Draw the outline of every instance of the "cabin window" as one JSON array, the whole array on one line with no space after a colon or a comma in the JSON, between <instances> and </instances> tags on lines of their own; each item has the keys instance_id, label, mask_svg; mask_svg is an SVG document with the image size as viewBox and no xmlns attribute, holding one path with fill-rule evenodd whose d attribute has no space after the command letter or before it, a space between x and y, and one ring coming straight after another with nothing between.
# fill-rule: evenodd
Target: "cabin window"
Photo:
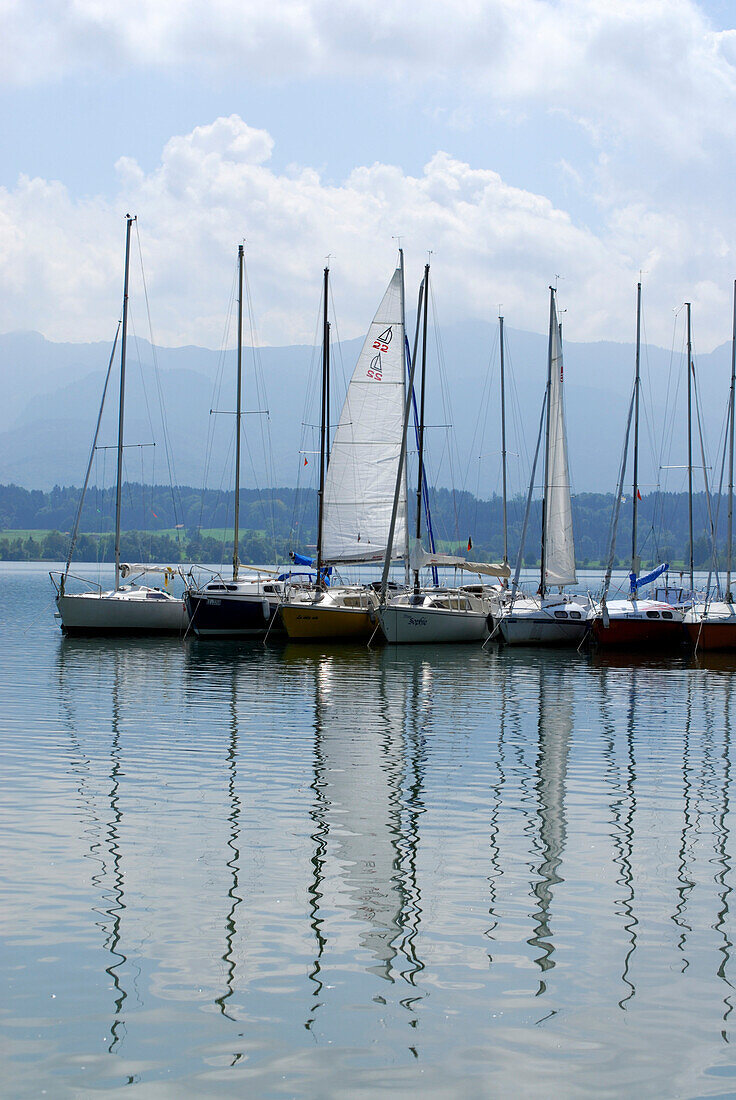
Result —
<instances>
[{"instance_id":1,"label":"cabin window","mask_svg":"<svg viewBox=\"0 0 736 1100\"><path fill-rule=\"evenodd\" d=\"M555 611L553 616L557 619L567 619L567 612L563 611Z\"/></svg>"},{"instance_id":2,"label":"cabin window","mask_svg":"<svg viewBox=\"0 0 736 1100\"><path fill-rule=\"evenodd\" d=\"M225 589L224 585L220 584L211 584L207 586L207 591L224 591Z\"/></svg>"},{"instance_id":3,"label":"cabin window","mask_svg":"<svg viewBox=\"0 0 736 1100\"><path fill-rule=\"evenodd\" d=\"M230 584L226 586L227 591L232 591L230 592L236 591L238 590L238 586L234 584Z\"/></svg>"},{"instance_id":4,"label":"cabin window","mask_svg":"<svg viewBox=\"0 0 736 1100\"><path fill-rule=\"evenodd\" d=\"M663 611L662 614L662 618L665 619L673 619L673 615L672 612L668 611Z\"/></svg>"},{"instance_id":5,"label":"cabin window","mask_svg":"<svg viewBox=\"0 0 736 1100\"><path fill-rule=\"evenodd\" d=\"M659 617L659 612L650 610L646 612L648 618L651 619L658 619Z\"/></svg>"},{"instance_id":6,"label":"cabin window","mask_svg":"<svg viewBox=\"0 0 736 1100\"><path fill-rule=\"evenodd\" d=\"M264 585L263 588L264 593L272 593L276 591L273 585Z\"/></svg>"},{"instance_id":7,"label":"cabin window","mask_svg":"<svg viewBox=\"0 0 736 1100\"><path fill-rule=\"evenodd\" d=\"M577 611L571 611L570 614L570 618L575 619L581 619L582 617L581 613Z\"/></svg>"}]
</instances>

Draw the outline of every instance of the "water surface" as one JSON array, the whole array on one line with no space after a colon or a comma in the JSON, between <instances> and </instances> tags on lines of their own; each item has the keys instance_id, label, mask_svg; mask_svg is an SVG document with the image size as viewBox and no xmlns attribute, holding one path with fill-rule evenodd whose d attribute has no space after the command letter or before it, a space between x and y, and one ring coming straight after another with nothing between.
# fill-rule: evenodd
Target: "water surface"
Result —
<instances>
[{"instance_id":1,"label":"water surface","mask_svg":"<svg viewBox=\"0 0 736 1100\"><path fill-rule=\"evenodd\" d=\"M63 639L58 631L45 567L3 565L0 664L0 1057L4 1096L148 1096L464 1096L723 1096L735 1091L732 748L736 661L726 658L629 661L565 653L456 647L384 649L158 640Z\"/></svg>"}]
</instances>

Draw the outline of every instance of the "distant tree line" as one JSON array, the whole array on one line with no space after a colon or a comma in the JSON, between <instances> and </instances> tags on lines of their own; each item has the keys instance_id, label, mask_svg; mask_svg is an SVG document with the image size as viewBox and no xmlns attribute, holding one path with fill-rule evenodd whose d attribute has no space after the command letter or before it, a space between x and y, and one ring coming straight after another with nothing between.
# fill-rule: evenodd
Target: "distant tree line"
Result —
<instances>
[{"instance_id":1,"label":"distant tree line","mask_svg":"<svg viewBox=\"0 0 736 1100\"><path fill-rule=\"evenodd\" d=\"M124 536L121 543L124 560L175 563L198 561L227 564L231 561L234 494L220 490L126 483L123 488ZM81 490L56 486L49 493L0 484L0 560L65 560ZM241 490L239 557L245 563L285 562L291 549L309 553L316 542L317 497L314 490L283 487L265 491ZM437 546L445 551L462 552L477 560L500 560L503 554L502 501L498 495L483 501L466 492L437 489L431 493L432 522ZM643 568L667 560L682 567L689 558L687 494L649 493L639 503L638 546ZM582 567L604 565L608 558L613 494L581 493L573 497L573 519L578 564ZM115 490L92 488L87 493L75 554L78 560L113 561ZM702 493L694 497L695 528L694 555L696 568L708 569L712 559L707 503ZM630 495L621 502L615 565L629 566L632 504ZM524 564L531 567L538 562L541 526L541 503L533 501L525 545ZM508 544L510 561L515 561L523 524L525 499L518 497L508 503ZM725 555L726 498L713 498L711 504L721 565Z\"/></svg>"}]
</instances>

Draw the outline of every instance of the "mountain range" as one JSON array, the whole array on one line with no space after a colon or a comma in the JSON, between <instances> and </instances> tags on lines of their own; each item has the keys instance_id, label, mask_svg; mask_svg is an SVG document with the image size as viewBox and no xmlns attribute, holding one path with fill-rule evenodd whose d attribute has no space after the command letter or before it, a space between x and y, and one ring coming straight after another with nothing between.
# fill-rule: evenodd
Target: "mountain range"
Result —
<instances>
[{"instance_id":1,"label":"mountain range","mask_svg":"<svg viewBox=\"0 0 736 1100\"><path fill-rule=\"evenodd\" d=\"M128 479L153 483L171 476L176 482L215 487L231 485L235 386L235 352L194 347L156 348L141 338L129 338L125 413L126 435L125 475ZM41 489L81 482L86 465L112 344L53 343L34 331L0 334L0 482ZM497 326L477 322L445 326L436 332L428 365L427 407L429 468L436 484L466 489L485 499L500 489L500 435ZM308 345L245 350L244 486L313 484L316 466L320 350ZM565 380L571 476L576 492L615 490L633 376L634 350L632 343L578 343L565 341ZM682 353L647 345L642 350L643 399L641 465L642 493L660 483L670 491L681 491L687 458L685 407L686 378ZM509 477L511 492L525 492L546 379L547 337L506 327ZM706 462L715 481L730 371L730 345L725 344L696 359L703 427L709 444ZM113 366L91 482L108 485L113 474L117 421L118 356ZM332 421L335 425L361 339L333 343ZM702 466L696 434L693 463Z\"/></svg>"}]
</instances>

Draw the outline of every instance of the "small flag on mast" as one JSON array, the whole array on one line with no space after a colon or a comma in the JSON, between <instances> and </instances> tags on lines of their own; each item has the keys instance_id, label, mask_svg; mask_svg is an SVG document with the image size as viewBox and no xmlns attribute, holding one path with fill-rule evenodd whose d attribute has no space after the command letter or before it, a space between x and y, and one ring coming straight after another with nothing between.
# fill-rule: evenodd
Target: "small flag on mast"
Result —
<instances>
[{"instance_id":1,"label":"small flag on mast","mask_svg":"<svg viewBox=\"0 0 736 1100\"><path fill-rule=\"evenodd\" d=\"M640 491L637 488L637 499L641 501L642 499Z\"/></svg>"},{"instance_id":2,"label":"small flag on mast","mask_svg":"<svg viewBox=\"0 0 736 1100\"><path fill-rule=\"evenodd\" d=\"M308 465L308 461L305 455L303 464L304 466Z\"/></svg>"},{"instance_id":3,"label":"small flag on mast","mask_svg":"<svg viewBox=\"0 0 736 1100\"><path fill-rule=\"evenodd\" d=\"M469 553L472 549L472 539L469 535L467 546L467 550Z\"/></svg>"}]
</instances>

